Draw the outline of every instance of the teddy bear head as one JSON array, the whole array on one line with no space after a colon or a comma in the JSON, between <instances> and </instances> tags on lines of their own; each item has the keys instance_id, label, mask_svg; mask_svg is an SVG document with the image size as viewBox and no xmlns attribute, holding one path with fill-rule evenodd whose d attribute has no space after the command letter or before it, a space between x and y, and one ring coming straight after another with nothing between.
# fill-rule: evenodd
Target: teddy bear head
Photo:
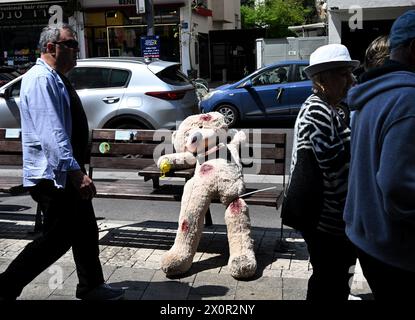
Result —
<instances>
[{"instance_id":1,"label":"teddy bear head","mask_svg":"<svg viewBox=\"0 0 415 320\"><path fill-rule=\"evenodd\" d=\"M210 113L194 115L188 117L182 122L174 133L172 139L176 152L183 152L188 151L192 153L197 153L213 146L225 138L225 143L228 132L228 127L222 114L217 112L210 112Z\"/></svg>"}]
</instances>

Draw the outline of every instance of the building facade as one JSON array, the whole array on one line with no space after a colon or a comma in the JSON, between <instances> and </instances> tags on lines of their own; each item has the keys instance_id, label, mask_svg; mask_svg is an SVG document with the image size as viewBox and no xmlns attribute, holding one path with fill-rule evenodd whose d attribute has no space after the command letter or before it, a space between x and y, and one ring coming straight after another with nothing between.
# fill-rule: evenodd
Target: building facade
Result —
<instances>
[{"instance_id":1,"label":"building facade","mask_svg":"<svg viewBox=\"0 0 415 320\"><path fill-rule=\"evenodd\" d=\"M145 14L136 14L136 0L13 0L0 0L0 45L2 49L1 64L17 65L29 62L34 62L40 53L37 47L37 42L42 28L49 23L60 21L66 22L74 26L78 34L80 45L80 58L91 57L120 56L142 56L140 37L147 35L147 24ZM181 62L183 72L190 74L194 77L209 77L209 66L210 62L208 33L213 30L241 29L240 0L153 0L154 8L154 33L160 38L160 59Z\"/></svg>"},{"instance_id":2,"label":"building facade","mask_svg":"<svg viewBox=\"0 0 415 320\"><path fill-rule=\"evenodd\" d=\"M77 7L76 1L72 0L33 0L29 1L25 0L16 0L12 1L6 0L0 0L0 45L1 51L0 60L0 64L14 66L25 65L36 60L40 53L37 47L40 33L43 27L48 24L60 21L75 23L74 18Z\"/></svg>"},{"instance_id":3,"label":"building facade","mask_svg":"<svg viewBox=\"0 0 415 320\"><path fill-rule=\"evenodd\" d=\"M347 46L353 58L363 60L365 50L372 40L381 35L388 34L394 20L404 12L411 9L415 9L415 0L396 0L392 1L388 0L327 0L327 4L325 7L327 11L329 43L341 43Z\"/></svg>"}]
</instances>

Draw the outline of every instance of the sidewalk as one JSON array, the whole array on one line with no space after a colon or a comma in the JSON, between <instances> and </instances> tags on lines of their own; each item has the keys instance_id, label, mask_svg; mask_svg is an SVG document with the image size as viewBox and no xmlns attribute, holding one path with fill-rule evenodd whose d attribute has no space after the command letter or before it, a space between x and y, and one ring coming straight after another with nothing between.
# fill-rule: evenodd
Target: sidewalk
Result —
<instances>
[{"instance_id":1,"label":"sidewalk","mask_svg":"<svg viewBox=\"0 0 415 320\"><path fill-rule=\"evenodd\" d=\"M252 233L255 243L255 250L258 266L256 276L248 281L237 281L227 271L227 261L229 257L226 229L225 225L215 224L211 227L205 228L192 267L186 275L177 279L168 279L160 268L161 257L173 244L178 223L154 221L147 220L139 223L128 221L98 220L100 241L100 257L106 281L113 286L126 288L126 300L304 300L306 295L307 281L311 274L308 252L304 241L298 233L288 228L283 228L287 251L283 252L276 251L280 237L280 228L272 228L252 227ZM72 254L71 250L41 274L25 288L19 300L74 300L77 278ZM2 272L34 236L27 233L33 230L34 216L17 213L0 213L0 272ZM364 299L371 299L370 290L363 276L359 265L357 264L352 284L352 294L360 296ZM97 170L94 176L98 179L110 178L141 179L136 172L125 172ZM244 179L248 182L263 182L282 183L282 176L266 176L246 175ZM19 176L22 169L0 169L0 176Z\"/></svg>"},{"instance_id":2,"label":"sidewalk","mask_svg":"<svg viewBox=\"0 0 415 320\"><path fill-rule=\"evenodd\" d=\"M307 250L303 240L295 231L285 230L285 235L289 251L283 253L275 251L280 230L268 228L253 228L252 232L255 242L255 249L258 265L257 275L250 281L238 281L231 277L227 269L228 250L225 225L216 225L205 229L191 269L186 275L178 279L168 279L160 269L160 258L173 244L176 228L176 223L149 221L142 223L133 223L125 221L98 221L100 230L100 258L102 263L106 281L113 286L126 288L126 300L305 300L307 281L311 273ZM77 278L71 250L26 287L19 299L24 300L74 300ZM1 273L33 237L27 234L33 227L33 221L18 220L14 216L0 215L0 271ZM367 298L370 291L358 265L352 286L352 293Z\"/></svg>"}]
</instances>

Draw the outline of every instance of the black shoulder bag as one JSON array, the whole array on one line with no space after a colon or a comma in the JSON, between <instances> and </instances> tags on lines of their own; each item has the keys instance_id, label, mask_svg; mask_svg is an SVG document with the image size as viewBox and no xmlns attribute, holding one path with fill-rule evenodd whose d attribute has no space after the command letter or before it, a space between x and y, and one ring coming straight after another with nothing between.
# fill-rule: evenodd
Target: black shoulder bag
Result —
<instances>
[{"instance_id":1,"label":"black shoulder bag","mask_svg":"<svg viewBox=\"0 0 415 320\"><path fill-rule=\"evenodd\" d=\"M292 173L288 186L284 192L284 196L281 211L281 218L284 225L288 226L300 231L307 231L316 228L323 204L323 181L322 174L314 155L311 150L303 149L297 151L297 162Z\"/></svg>"}]
</instances>

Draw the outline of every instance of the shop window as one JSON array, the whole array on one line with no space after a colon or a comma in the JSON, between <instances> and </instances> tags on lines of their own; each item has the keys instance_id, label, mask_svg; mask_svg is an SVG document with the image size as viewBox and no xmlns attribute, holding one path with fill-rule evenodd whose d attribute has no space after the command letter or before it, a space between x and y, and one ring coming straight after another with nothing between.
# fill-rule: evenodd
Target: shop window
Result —
<instances>
[{"instance_id":1,"label":"shop window","mask_svg":"<svg viewBox=\"0 0 415 320\"><path fill-rule=\"evenodd\" d=\"M140 36L147 34L146 26L118 26L116 27L108 27L108 54L110 56L130 56L141 57L142 55L141 49ZM160 59L170 61L180 61L179 39L175 38L174 35L176 31L176 25L155 25L155 34L160 36Z\"/></svg>"},{"instance_id":2,"label":"shop window","mask_svg":"<svg viewBox=\"0 0 415 320\"><path fill-rule=\"evenodd\" d=\"M84 14L85 20L85 26L106 26L106 20L105 13L103 12L89 12L91 13L86 13Z\"/></svg>"}]
</instances>

